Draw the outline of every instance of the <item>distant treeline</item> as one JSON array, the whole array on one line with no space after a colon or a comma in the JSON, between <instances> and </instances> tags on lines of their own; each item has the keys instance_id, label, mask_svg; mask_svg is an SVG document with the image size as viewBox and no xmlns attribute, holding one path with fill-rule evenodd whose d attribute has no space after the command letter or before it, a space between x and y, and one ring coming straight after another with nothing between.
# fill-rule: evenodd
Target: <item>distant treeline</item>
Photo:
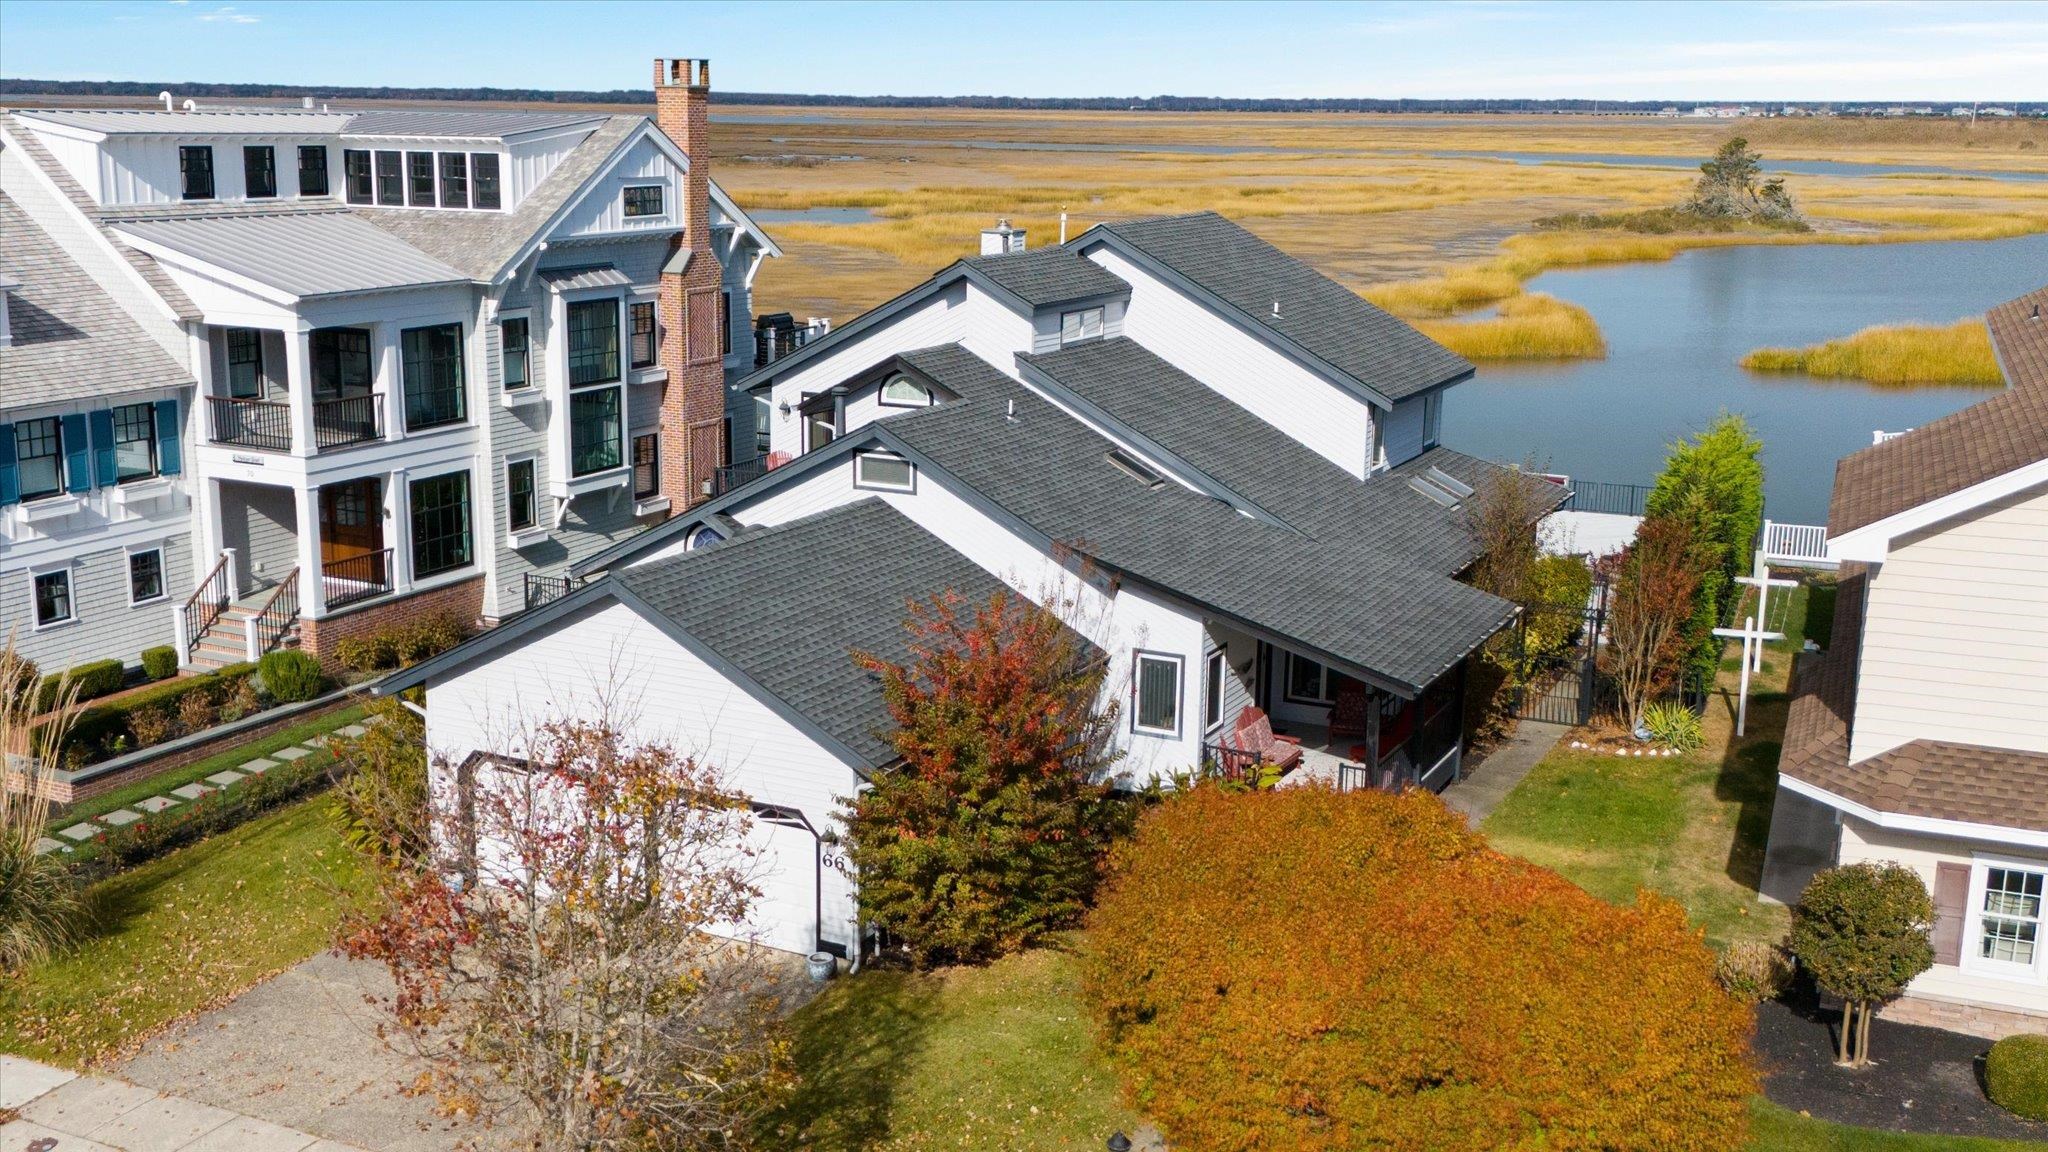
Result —
<instances>
[{"instance_id":1,"label":"distant treeline","mask_svg":"<svg viewBox=\"0 0 2048 1152\"><path fill-rule=\"evenodd\" d=\"M1762 109L1777 109L1788 103L1814 108L1813 102L1536 99L1377 99L1321 98L1299 99L1168 96L1139 97L861 96L782 93L748 93L713 90L713 103L728 105L762 105L1094 111L1494 113L1565 112L1652 113L1672 107L1687 109L1699 104L1747 104ZM495 88L371 87L175 82L54 81L0 77L0 97L35 95L151 98L168 89L180 99L295 100L305 97L346 100L416 100L596 104L653 104L651 88L592 91ZM1926 105L1946 111L1958 102L1941 100L1901 101L1855 102L1859 111L1862 106ZM2003 104L2020 112L2048 111L2048 101ZM1845 102L1832 102L1832 106L1851 112Z\"/></svg>"}]
</instances>

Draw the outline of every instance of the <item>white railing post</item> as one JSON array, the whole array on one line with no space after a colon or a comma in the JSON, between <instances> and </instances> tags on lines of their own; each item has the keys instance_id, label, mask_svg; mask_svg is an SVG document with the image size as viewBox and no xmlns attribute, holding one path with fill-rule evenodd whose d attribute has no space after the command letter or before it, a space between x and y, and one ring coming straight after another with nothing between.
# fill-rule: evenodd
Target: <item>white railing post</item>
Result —
<instances>
[{"instance_id":1,"label":"white railing post","mask_svg":"<svg viewBox=\"0 0 2048 1152\"><path fill-rule=\"evenodd\" d=\"M222 549L222 555L225 559L224 574L230 601L239 593L239 578L237 552L236 548L228 547Z\"/></svg>"},{"instance_id":2,"label":"white railing post","mask_svg":"<svg viewBox=\"0 0 2048 1152\"><path fill-rule=\"evenodd\" d=\"M184 606L175 604L171 609L175 648L181 665L189 663L191 656L191 643L187 630Z\"/></svg>"},{"instance_id":3,"label":"white railing post","mask_svg":"<svg viewBox=\"0 0 2048 1152\"><path fill-rule=\"evenodd\" d=\"M262 654L259 641L260 623L260 615L253 615L245 619L245 650L247 660L252 663L256 662Z\"/></svg>"}]
</instances>

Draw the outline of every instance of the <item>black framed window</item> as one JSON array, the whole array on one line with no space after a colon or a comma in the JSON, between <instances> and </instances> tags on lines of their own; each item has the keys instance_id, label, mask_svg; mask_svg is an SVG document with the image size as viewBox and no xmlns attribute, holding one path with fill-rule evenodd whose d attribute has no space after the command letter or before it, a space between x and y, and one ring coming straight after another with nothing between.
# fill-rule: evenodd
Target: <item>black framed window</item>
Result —
<instances>
[{"instance_id":1,"label":"black framed window","mask_svg":"<svg viewBox=\"0 0 2048 1152\"><path fill-rule=\"evenodd\" d=\"M24 501L60 494L64 486L64 458L61 420L55 416L17 421L14 425L16 468L20 499Z\"/></svg>"},{"instance_id":2,"label":"black framed window","mask_svg":"<svg viewBox=\"0 0 2048 1152\"><path fill-rule=\"evenodd\" d=\"M414 574L420 578L468 566L472 561L470 478L467 471L457 472L411 481L410 501Z\"/></svg>"},{"instance_id":3,"label":"black framed window","mask_svg":"<svg viewBox=\"0 0 2048 1152\"><path fill-rule=\"evenodd\" d=\"M606 387L570 394L570 429L571 475L580 477L620 466L623 446L623 432L621 416L621 390L616 387Z\"/></svg>"},{"instance_id":4,"label":"black framed window","mask_svg":"<svg viewBox=\"0 0 2048 1152\"><path fill-rule=\"evenodd\" d=\"M1289 653L1284 695L1289 700L1310 703L1329 703L1331 699L1328 682L1327 671L1319 662Z\"/></svg>"},{"instance_id":5,"label":"black framed window","mask_svg":"<svg viewBox=\"0 0 2048 1152\"><path fill-rule=\"evenodd\" d=\"M112 408L111 412L114 438L116 483L153 477L158 474L158 448L155 404L146 402Z\"/></svg>"},{"instance_id":6,"label":"black framed window","mask_svg":"<svg viewBox=\"0 0 2048 1152\"><path fill-rule=\"evenodd\" d=\"M625 187L622 191L623 215L628 218L658 216L663 215L663 187L659 185L638 185Z\"/></svg>"},{"instance_id":7,"label":"black framed window","mask_svg":"<svg viewBox=\"0 0 2048 1152\"><path fill-rule=\"evenodd\" d=\"M615 381L620 377L618 303L614 298L570 303L567 309L567 356L571 386L577 386Z\"/></svg>"},{"instance_id":8,"label":"black framed window","mask_svg":"<svg viewBox=\"0 0 2048 1152\"><path fill-rule=\"evenodd\" d=\"M182 199L189 200L212 199L215 195L212 147L203 146L179 146Z\"/></svg>"},{"instance_id":9,"label":"black framed window","mask_svg":"<svg viewBox=\"0 0 2048 1152\"><path fill-rule=\"evenodd\" d=\"M244 146L243 151L246 196L250 198L271 198L277 195L275 147L266 146Z\"/></svg>"},{"instance_id":10,"label":"black framed window","mask_svg":"<svg viewBox=\"0 0 2048 1152\"><path fill-rule=\"evenodd\" d=\"M368 394L372 385L372 368L370 332L359 328L316 329L310 336L311 378L315 400L327 400Z\"/></svg>"},{"instance_id":11,"label":"black framed window","mask_svg":"<svg viewBox=\"0 0 2048 1152\"><path fill-rule=\"evenodd\" d=\"M1133 723L1136 731L1177 736L1180 696L1181 660L1178 656L1140 652L1135 654Z\"/></svg>"},{"instance_id":12,"label":"black framed window","mask_svg":"<svg viewBox=\"0 0 2048 1152\"><path fill-rule=\"evenodd\" d=\"M139 604L158 599L164 595L163 551L158 548L129 554L130 604Z\"/></svg>"},{"instance_id":13,"label":"black framed window","mask_svg":"<svg viewBox=\"0 0 2048 1152\"><path fill-rule=\"evenodd\" d=\"M536 496L536 463L532 458L507 462L505 469L509 529L515 533L533 528L537 521Z\"/></svg>"},{"instance_id":14,"label":"black framed window","mask_svg":"<svg viewBox=\"0 0 2048 1152\"><path fill-rule=\"evenodd\" d=\"M257 398L263 392L263 378L261 336L259 330L238 328L226 330L226 342L229 396L239 398Z\"/></svg>"},{"instance_id":15,"label":"black framed window","mask_svg":"<svg viewBox=\"0 0 2048 1152\"><path fill-rule=\"evenodd\" d=\"M343 152L346 200L352 204L370 204L374 202L375 194L371 163L371 153L367 150L348 149Z\"/></svg>"},{"instance_id":16,"label":"black framed window","mask_svg":"<svg viewBox=\"0 0 2048 1152\"><path fill-rule=\"evenodd\" d=\"M633 482L635 499L649 499L657 495L659 490L659 458L658 433L648 433L633 437L632 446Z\"/></svg>"},{"instance_id":17,"label":"black framed window","mask_svg":"<svg viewBox=\"0 0 2048 1152\"><path fill-rule=\"evenodd\" d=\"M447 324L406 330L401 333L406 428L408 432L463 421L466 417L461 324Z\"/></svg>"},{"instance_id":18,"label":"black framed window","mask_svg":"<svg viewBox=\"0 0 2048 1152\"><path fill-rule=\"evenodd\" d=\"M403 206L405 202L403 180L403 156L401 152L380 150L375 153L376 200L379 205L390 206Z\"/></svg>"},{"instance_id":19,"label":"black framed window","mask_svg":"<svg viewBox=\"0 0 2048 1152\"><path fill-rule=\"evenodd\" d=\"M629 307L631 333L632 367L642 368L654 365L657 359L656 310L654 301L632 302Z\"/></svg>"},{"instance_id":20,"label":"black framed window","mask_svg":"<svg viewBox=\"0 0 2048 1152\"><path fill-rule=\"evenodd\" d=\"M440 177L440 205L444 207L469 208L469 182L467 154L458 152L439 153Z\"/></svg>"},{"instance_id":21,"label":"black framed window","mask_svg":"<svg viewBox=\"0 0 2048 1152\"><path fill-rule=\"evenodd\" d=\"M479 209L497 209L501 207L501 198L499 176L499 156L494 153L471 154L471 167L474 183L473 206Z\"/></svg>"},{"instance_id":22,"label":"black framed window","mask_svg":"<svg viewBox=\"0 0 2048 1152\"><path fill-rule=\"evenodd\" d=\"M406 157L407 167L408 205L415 207L434 207L436 203L434 152L407 152Z\"/></svg>"},{"instance_id":23,"label":"black framed window","mask_svg":"<svg viewBox=\"0 0 2048 1152\"><path fill-rule=\"evenodd\" d=\"M37 574L32 578L36 626L43 627L66 622L74 618L71 578L69 568Z\"/></svg>"},{"instance_id":24,"label":"black framed window","mask_svg":"<svg viewBox=\"0 0 2048 1152\"><path fill-rule=\"evenodd\" d=\"M300 196L325 196L329 194L329 179L327 147L320 145L302 145L297 148L297 164Z\"/></svg>"},{"instance_id":25,"label":"black framed window","mask_svg":"<svg viewBox=\"0 0 2048 1152\"><path fill-rule=\"evenodd\" d=\"M529 367L530 356L528 319L524 317L503 318L499 323L503 387L508 390L518 390L528 387L531 382Z\"/></svg>"}]
</instances>

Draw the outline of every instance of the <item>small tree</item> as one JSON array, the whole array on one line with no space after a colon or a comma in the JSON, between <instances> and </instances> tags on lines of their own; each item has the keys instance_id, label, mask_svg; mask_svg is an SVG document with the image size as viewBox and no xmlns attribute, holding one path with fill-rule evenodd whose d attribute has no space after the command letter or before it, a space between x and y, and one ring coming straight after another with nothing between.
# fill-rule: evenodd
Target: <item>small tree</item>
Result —
<instances>
[{"instance_id":1,"label":"small tree","mask_svg":"<svg viewBox=\"0 0 2048 1152\"><path fill-rule=\"evenodd\" d=\"M534 733L521 760L474 763L440 774L432 805L436 868L379 870L381 909L346 926L341 946L346 955L385 962L397 986L386 1003L396 1035L429 1062L443 1106L488 1117L530 1107L537 1147L576 1151L727 1148L740 1144L748 1124L788 1086L787 1053L759 949L710 933L740 924L753 901L746 806L727 795L712 767L661 744L632 745L605 723L557 722Z\"/></svg>"},{"instance_id":2,"label":"small tree","mask_svg":"<svg viewBox=\"0 0 2048 1152\"><path fill-rule=\"evenodd\" d=\"M1698 434L1674 444L1646 502L1648 516L1678 518L1690 526L1700 582L1692 619L1687 624L1686 645L1695 669L1710 677L1718 665L1722 643L1712 635L1712 628L1732 622L1739 598L1734 578L1747 570L1752 548L1761 528L1765 490L1760 441L1743 418L1725 412Z\"/></svg>"},{"instance_id":3,"label":"small tree","mask_svg":"<svg viewBox=\"0 0 2048 1152\"><path fill-rule=\"evenodd\" d=\"M1716 219L1758 220L1787 224L1803 223L1782 178L1765 178L1762 173L1761 157L1749 147L1745 138L1737 136L1723 143L1714 158L1699 165L1702 173L1684 209L1699 215Z\"/></svg>"},{"instance_id":4,"label":"small tree","mask_svg":"<svg viewBox=\"0 0 2048 1152\"><path fill-rule=\"evenodd\" d=\"M1542 518L1562 491L1527 464L1523 468L1495 469L1481 481L1466 507L1466 522L1477 556L1466 578L1473 586L1519 605L1530 613L1519 630L1497 634L1480 649L1485 663L1468 685L1465 724L1468 739L1489 740L1506 731L1508 705L1535 667L1563 649L1580 626L1591 583L1591 572L1575 557L1542 555Z\"/></svg>"},{"instance_id":5,"label":"small tree","mask_svg":"<svg viewBox=\"0 0 2048 1152\"><path fill-rule=\"evenodd\" d=\"M428 863L431 835L428 770L422 719L398 700L387 697L372 703L361 735L332 741L334 785L332 812L346 842L377 868L419 868Z\"/></svg>"},{"instance_id":6,"label":"small tree","mask_svg":"<svg viewBox=\"0 0 2048 1152\"><path fill-rule=\"evenodd\" d=\"M1009 592L970 609L952 593L910 607L910 658L900 665L859 653L855 659L881 677L902 765L876 775L870 788L847 800L849 857L858 870L862 915L902 941L916 965L985 961L1015 950L1079 919L1096 887L1102 854L1123 810L1099 781L1113 761L1108 739L1115 709L1097 709L1105 671L1085 642L1055 615Z\"/></svg>"},{"instance_id":7,"label":"small tree","mask_svg":"<svg viewBox=\"0 0 2048 1152\"><path fill-rule=\"evenodd\" d=\"M81 910L78 888L59 854L37 852L37 843L45 836L49 813L49 792L64 740L76 715L78 685L65 676L55 687L49 709L40 708L44 692L33 663L17 655L11 635L0 649L0 975L47 957L72 941Z\"/></svg>"},{"instance_id":8,"label":"small tree","mask_svg":"<svg viewBox=\"0 0 2048 1152\"><path fill-rule=\"evenodd\" d=\"M1868 1063L1870 1024L1877 1006L1902 994L1909 982L1932 965L1931 925L1934 908L1919 874L1899 864L1865 862L1823 870L1810 882L1795 910L1791 949L1822 990L1844 999L1844 1013L1838 1041L1837 1062L1857 1067Z\"/></svg>"},{"instance_id":9,"label":"small tree","mask_svg":"<svg viewBox=\"0 0 2048 1152\"><path fill-rule=\"evenodd\" d=\"M1623 718L1632 730L1641 725L1645 708L1676 676L1683 661L1685 626L1694 614L1694 599L1699 587L1698 561L1691 527L1682 520L1652 515L1640 525L1634 542L1616 562L1606 651L1609 671L1620 695Z\"/></svg>"}]
</instances>

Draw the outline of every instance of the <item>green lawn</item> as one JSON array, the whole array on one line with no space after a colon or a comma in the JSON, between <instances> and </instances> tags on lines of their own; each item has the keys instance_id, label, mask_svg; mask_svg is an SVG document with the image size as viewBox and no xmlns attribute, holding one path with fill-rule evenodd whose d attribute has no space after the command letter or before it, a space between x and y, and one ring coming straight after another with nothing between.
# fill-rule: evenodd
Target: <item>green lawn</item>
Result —
<instances>
[{"instance_id":1,"label":"green lawn","mask_svg":"<svg viewBox=\"0 0 2048 1152\"><path fill-rule=\"evenodd\" d=\"M1749 1152L2038 1152L2048 1146L2039 1143L1882 1132L1842 1126L1804 1117L1759 1099L1752 1106L1753 1138Z\"/></svg>"},{"instance_id":2,"label":"green lawn","mask_svg":"<svg viewBox=\"0 0 2048 1152\"><path fill-rule=\"evenodd\" d=\"M951 1149L1097 1152L1114 1130L1131 1131L1142 1120L1121 1103L1113 1076L1092 1054L1091 1025L1079 1000L1077 967L1071 955L1050 948L1003 960L985 969L958 969L926 975L876 969L838 980L797 1014L795 1056L804 1081L798 1095L766 1128L763 1145L847 1152L856 1149Z\"/></svg>"},{"instance_id":3,"label":"green lawn","mask_svg":"<svg viewBox=\"0 0 2048 1152\"><path fill-rule=\"evenodd\" d=\"M110 878L87 891L94 914L91 933L79 947L16 978L0 978L0 1050L72 1067L90 1064L184 1016L232 994L325 948L348 897L363 886L363 877L326 816L328 798L321 794Z\"/></svg>"},{"instance_id":4,"label":"green lawn","mask_svg":"<svg viewBox=\"0 0 2048 1152\"><path fill-rule=\"evenodd\" d=\"M198 780L358 721L365 715L365 709L359 705L352 705L288 727L263 738L240 744L226 751L182 767L136 781L70 806L51 820L54 827L66 827Z\"/></svg>"}]
</instances>

